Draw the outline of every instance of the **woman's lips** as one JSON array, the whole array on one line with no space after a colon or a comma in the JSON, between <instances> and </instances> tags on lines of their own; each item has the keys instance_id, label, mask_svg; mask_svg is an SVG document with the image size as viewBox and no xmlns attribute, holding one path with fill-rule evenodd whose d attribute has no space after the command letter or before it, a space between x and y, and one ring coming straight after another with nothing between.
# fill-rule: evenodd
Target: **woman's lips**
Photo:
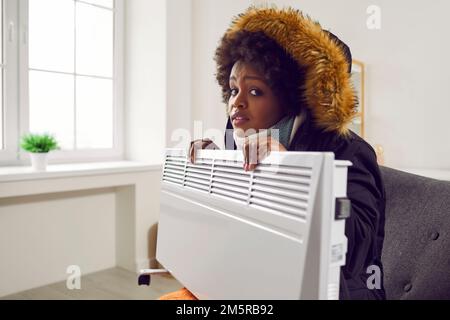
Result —
<instances>
[{"instance_id":1,"label":"woman's lips","mask_svg":"<svg viewBox=\"0 0 450 320\"><path fill-rule=\"evenodd\" d=\"M242 125L243 124L250 120L249 119L245 117L238 116L233 119L233 124L236 126Z\"/></svg>"}]
</instances>

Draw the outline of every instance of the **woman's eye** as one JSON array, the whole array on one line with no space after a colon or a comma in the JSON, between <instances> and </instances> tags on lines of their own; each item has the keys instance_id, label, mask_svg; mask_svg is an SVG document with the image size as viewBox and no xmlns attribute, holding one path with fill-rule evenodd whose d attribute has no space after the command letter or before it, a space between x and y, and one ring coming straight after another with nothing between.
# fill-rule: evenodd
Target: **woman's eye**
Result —
<instances>
[{"instance_id":1,"label":"woman's eye","mask_svg":"<svg viewBox=\"0 0 450 320\"><path fill-rule=\"evenodd\" d=\"M256 96L261 96L262 94L262 92L258 89L253 89L249 92L253 95Z\"/></svg>"},{"instance_id":2,"label":"woman's eye","mask_svg":"<svg viewBox=\"0 0 450 320\"><path fill-rule=\"evenodd\" d=\"M262 95L262 91L258 89L252 89L248 92L252 95L255 96L260 96ZM238 93L239 92L238 89L234 88L229 90L231 91L230 92L231 96L236 96Z\"/></svg>"}]
</instances>

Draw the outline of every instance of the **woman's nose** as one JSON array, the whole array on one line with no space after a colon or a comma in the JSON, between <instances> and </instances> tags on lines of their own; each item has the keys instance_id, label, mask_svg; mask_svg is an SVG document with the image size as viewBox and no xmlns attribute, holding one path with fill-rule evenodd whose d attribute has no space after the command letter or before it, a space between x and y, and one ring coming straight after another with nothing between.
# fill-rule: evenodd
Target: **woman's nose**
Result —
<instances>
[{"instance_id":1,"label":"woman's nose","mask_svg":"<svg viewBox=\"0 0 450 320\"><path fill-rule=\"evenodd\" d=\"M239 94L234 101L234 103L232 105L233 107L238 108L244 108L248 105L247 104L243 96Z\"/></svg>"},{"instance_id":2,"label":"woman's nose","mask_svg":"<svg viewBox=\"0 0 450 320\"><path fill-rule=\"evenodd\" d=\"M232 110L246 109L246 105L242 103L239 103L235 102L231 104L230 109L230 113L237 112Z\"/></svg>"}]
</instances>

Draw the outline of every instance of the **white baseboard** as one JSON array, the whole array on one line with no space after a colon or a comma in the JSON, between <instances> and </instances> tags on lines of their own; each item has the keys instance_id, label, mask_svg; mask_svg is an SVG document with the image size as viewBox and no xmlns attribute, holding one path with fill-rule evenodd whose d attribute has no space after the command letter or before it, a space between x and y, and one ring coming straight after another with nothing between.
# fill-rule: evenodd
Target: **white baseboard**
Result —
<instances>
[{"instance_id":1,"label":"white baseboard","mask_svg":"<svg viewBox=\"0 0 450 320\"><path fill-rule=\"evenodd\" d=\"M135 272L138 273L139 273L141 269L151 269L160 268L160 265L155 256L154 258L144 259L140 259L135 262Z\"/></svg>"}]
</instances>

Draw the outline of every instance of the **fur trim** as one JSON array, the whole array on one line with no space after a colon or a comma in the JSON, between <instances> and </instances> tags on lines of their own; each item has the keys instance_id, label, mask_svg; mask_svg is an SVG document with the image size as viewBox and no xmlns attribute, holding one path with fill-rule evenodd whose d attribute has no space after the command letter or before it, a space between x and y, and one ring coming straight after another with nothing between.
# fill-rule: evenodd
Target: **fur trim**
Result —
<instances>
[{"instance_id":1,"label":"fur trim","mask_svg":"<svg viewBox=\"0 0 450 320\"><path fill-rule=\"evenodd\" d=\"M325 33L318 22L313 21L309 16L304 16L301 11L290 8L281 10L274 8L258 8L253 6L235 18L225 36L232 38L235 33L241 30L253 32L261 31L276 41L281 46L301 65L307 67L306 81L304 85L306 102L318 126L326 131L335 131L342 135L349 134L348 125L357 113L357 101L354 89L348 71L348 64L343 53L338 44Z\"/></svg>"}]
</instances>

